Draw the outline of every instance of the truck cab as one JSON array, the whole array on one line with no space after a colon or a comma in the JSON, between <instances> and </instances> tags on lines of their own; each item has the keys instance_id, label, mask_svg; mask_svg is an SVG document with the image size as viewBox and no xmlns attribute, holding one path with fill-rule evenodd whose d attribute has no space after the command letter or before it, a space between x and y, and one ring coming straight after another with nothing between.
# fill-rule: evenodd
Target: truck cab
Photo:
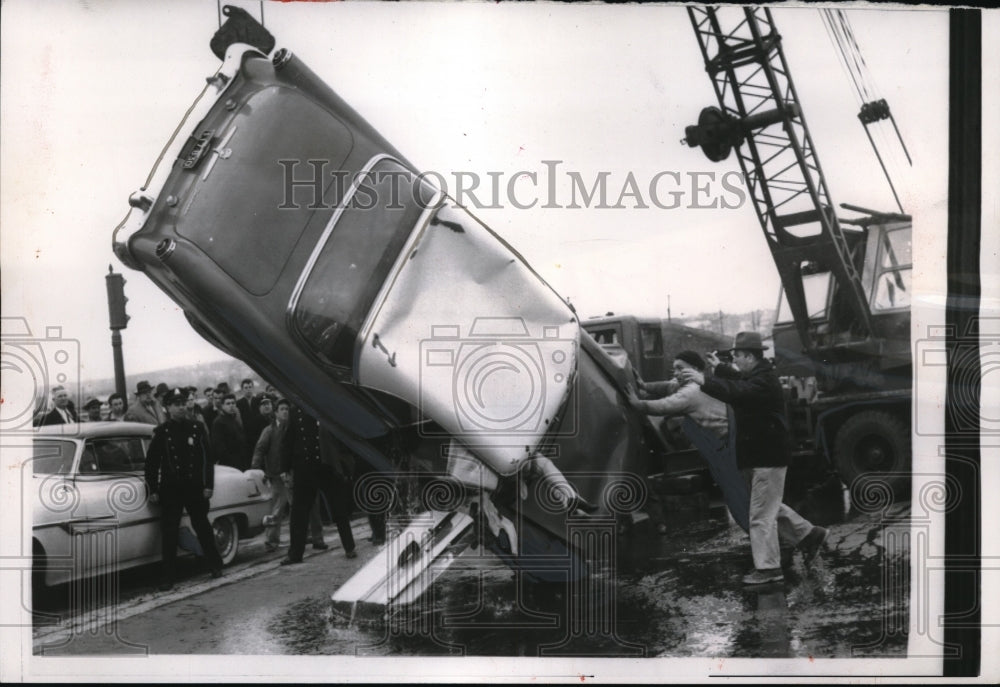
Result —
<instances>
[{"instance_id":1,"label":"truck cab","mask_svg":"<svg viewBox=\"0 0 1000 687\"><path fill-rule=\"evenodd\" d=\"M715 333L690 327L661 318L641 318L629 315L615 315L611 312L607 316L590 318L583 322L583 327L599 344L621 347L625 352L633 368L644 381L662 381L672 376L672 363L675 355L682 350L692 350L702 353L728 348L731 339Z\"/></svg>"}]
</instances>

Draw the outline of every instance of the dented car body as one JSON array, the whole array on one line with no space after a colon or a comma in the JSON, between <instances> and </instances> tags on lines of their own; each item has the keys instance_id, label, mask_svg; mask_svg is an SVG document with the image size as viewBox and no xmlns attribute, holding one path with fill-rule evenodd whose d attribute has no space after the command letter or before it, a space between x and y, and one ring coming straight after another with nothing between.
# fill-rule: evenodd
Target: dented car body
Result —
<instances>
[{"instance_id":1,"label":"dented car body","mask_svg":"<svg viewBox=\"0 0 1000 687\"><path fill-rule=\"evenodd\" d=\"M310 412L366 461L387 470L398 446L459 479L483 509L511 527L500 548L512 565L527 566L528 530L543 548L567 543L567 517L580 509L615 516L642 507L649 421L630 410L622 395L628 372L581 329L574 311L505 241L426 180L355 111L292 54L281 49L271 58L247 44L234 43L188 114L146 184L130 198L131 211L115 231L113 249L126 266L142 271L182 307L193 327L208 340L243 361Z\"/></svg>"}]
</instances>

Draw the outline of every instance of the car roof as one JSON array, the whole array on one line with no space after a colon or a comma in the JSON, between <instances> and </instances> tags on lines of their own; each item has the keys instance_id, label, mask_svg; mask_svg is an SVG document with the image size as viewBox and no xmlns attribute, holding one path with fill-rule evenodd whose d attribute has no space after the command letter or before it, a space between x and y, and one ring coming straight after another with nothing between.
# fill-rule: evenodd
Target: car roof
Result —
<instances>
[{"instance_id":1,"label":"car roof","mask_svg":"<svg viewBox=\"0 0 1000 687\"><path fill-rule=\"evenodd\" d=\"M101 421L97 422L84 422L73 425L53 425L38 427L35 435L40 438L69 439L80 439L99 438L111 436L151 436L154 426L146 423L119 421Z\"/></svg>"}]
</instances>

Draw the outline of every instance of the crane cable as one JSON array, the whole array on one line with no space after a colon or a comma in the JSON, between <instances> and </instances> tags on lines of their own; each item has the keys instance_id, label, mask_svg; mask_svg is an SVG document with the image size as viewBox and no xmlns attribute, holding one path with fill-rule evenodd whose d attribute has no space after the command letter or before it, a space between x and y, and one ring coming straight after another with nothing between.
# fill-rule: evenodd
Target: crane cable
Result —
<instances>
[{"instance_id":1,"label":"crane cable","mask_svg":"<svg viewBox=\"0 0 1000 687\"><path fill-rule=\"evenodd\" d=\"M860 120L895 200L901 212L905 212L881 152L869 128L869 124L889 118L895 130L899 142L911 167L912 161L898 127L886 101L875 85L867 64L863 57L846 14L842 10L820 9L824 26L839 58L842 67L848 74L854 86L855 94L861 108L858 116ZM876 127L875 133L888 151L894 162L899 163L895 155L895 148L889 144L881 128Z\"/></svg>"}]
</instances>

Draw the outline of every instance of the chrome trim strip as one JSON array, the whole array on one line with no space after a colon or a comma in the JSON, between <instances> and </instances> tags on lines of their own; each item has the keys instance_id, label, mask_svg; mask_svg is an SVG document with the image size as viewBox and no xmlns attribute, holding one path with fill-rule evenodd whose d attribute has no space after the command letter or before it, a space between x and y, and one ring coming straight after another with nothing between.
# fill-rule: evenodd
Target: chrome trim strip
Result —
<instances>
[{"instance_id":1,"label":"chrome trim strip","mask_svg":"<svg viewBox=\"0 0 1000 687\"><path fill-rule=\"evenodd\" d=\"M314 268L335 226L345 210L347 205L354 196L362 180L375 164L383 160L391 160L403 166L400 162L388 154L380 153L372 158L359 170L347 192L341 200L323 231L299 277L291 295L286 311L286 322L289 327L290 331L297 332L293 325L294 312L304 289L304 285Z\"/></svg>"},{"instance_id":2,"label":"chrome trim strip","mask_svg":"<svg viewBox=\"0 0 1000 687\"><path fill-rule=\"evenodd\" d=\"M420 175L392 155L381 153L374 156L356 173L355 178L336 209L313 250L294 288L286 310L286 328L297 338L305 344L294 323L294 314L306 282L315 266L332 232L361 183L376 164L388 159L416 176ZM416 229L424 224L431 211L437 209L444 195L438 188L437 193L410 230L410 234L405 243L385 282L381 286L365 319L359 328L359 333L355 340L355 348L352 370L356 370L358 364L359 344L366 337L363 333L372 326L372 313L376 312L383 304L388 292L386 285L389 281L394 281L416 239ZM351 376L356 379L356 374Z\"/></svg>"}]
</instances>

